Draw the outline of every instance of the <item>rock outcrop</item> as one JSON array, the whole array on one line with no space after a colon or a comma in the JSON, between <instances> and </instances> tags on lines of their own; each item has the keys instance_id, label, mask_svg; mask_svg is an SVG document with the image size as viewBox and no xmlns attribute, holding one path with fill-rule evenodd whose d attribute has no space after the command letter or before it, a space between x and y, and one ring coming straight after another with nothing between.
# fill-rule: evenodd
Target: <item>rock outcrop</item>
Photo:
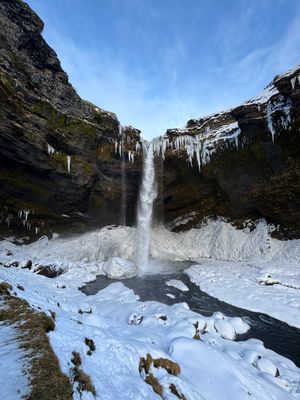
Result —
<instances>
[{"instance_id":1,"label":"rock outcrop","mask_svg":"<svg viewBox=\"0 0 300 400\"><path fill-rule=\"evenodd\" d=\"M89 226L120 223L122 170L119 151L115 151L120 141L120 125L115 114L105 111L90 103L81 99L69 82L67 74L63 71L55 52L49 47L42 37L43 23L37 15L23 1L17 0L0 1L0 161L0 215L2 235L17 231L40 235L52 231L71 231L85 229ZM135 152L135 143L139 141L140 132L130 127L124 130L123 154L126 177L126 184L127 207L127 222L131 223L134 218L137 193L140 177L141 163L139 159L134 163L128 161L128 151Z\"/></svg>"},{"instance_id":2,"label":"rock outcrop","mask_svg":"<svg viewBox=\"0 0 300 400\"><path fill-rule=\"evenodd\" d=\"M297 237L300 233L300 158L300 66L281 76L277 76L262 94L233 109L203 118L188 121L185 129L169 129L164 137L160 138L158 147L161 151L165 141L165 158L159 196L157 203L164 204L165 222L176 230L188 229L197 225L207 216L223 216L235 222L240 227L246 219L264 218L280 226L280 237Z\"/></svg>"}]
</instances>

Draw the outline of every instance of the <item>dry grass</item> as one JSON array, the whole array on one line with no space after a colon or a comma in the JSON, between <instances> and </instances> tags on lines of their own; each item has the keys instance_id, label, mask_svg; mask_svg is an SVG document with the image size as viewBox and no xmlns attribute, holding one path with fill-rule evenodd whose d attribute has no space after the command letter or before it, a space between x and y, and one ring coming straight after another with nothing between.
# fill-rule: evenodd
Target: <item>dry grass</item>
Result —
<instances>
[{"instance_id":1,"label":"dry grass","mask_svg":"<svg viewBox=\"0 0 300 400\"><path fill-rule=\"evenodd\" d=\"M147 384L151 385L154 392L161 396L162 396L163 392L163 387L160 383L158 379L153 376L154 375L150 373L146 378L145 381Z\"/></svg>"},{"instance_id":2,"label":"dry grass","mask_svg":"<svg viewBox=\"0 0 300 400\"><path fill-rule=\"evenodd\" d=\"M81 357L79 353L74 351L73 350L72 356L73 356L71 360L71 361L75 366L76 367L80 367L80 366L82 363Z\"/></svg>"},{"instance_id":3,"label":"dry grass","mask_svg":"<svg viewBox=\"0 0 300 400\"><path fill-rule=\"evenodd\" d=\"M60 368L58 360L52 349L48 339L47 332L55 329L55 324L52 318L43 313L37 312L32 309L26 301L9 295L6 291L10 288L5 288L5 284L0 284L0 292L2 300L4 300L5 306L0 312L0 319L1 323L9 325L14 325L14 327L19 333L20 348L26 350L26 354L24 362L29 366L29 374L30 378L31 392L27 398L29 400L72 400L72 387L67 376L63 374Z\"/></svg>"},{"instance_id":4,"label":"dry grass","mask_svg":"<svg viewBox=\"0 0 300 400\"><path fill-rule=\"evenodd\" d=\"M183 400L187 400L187 398L180 392L178 390L175 384L173 384L173 383L169 385L169 388L172 394L174 394L178 399Z\"/></svg>"},{"instance_id":5,"label":"dry grass","mask_svg":"<svg viewBox=\"0 0 300 400\"><path fill-rule=\"evenodd\" d=\"M72 357L71 361L74 365L73 369L72 367L73 381L78 383L77 389L80 394L81 395L83 391L87 391L91 392L94 396L95 398L96 394L96 391L90 377L85 372L80 369L80 367L82 363L81 357L79 353L74 351L72 354L73 357Z\"/></svg>"},{"instance_id":6,"label":"dry grass","mask_svg":"<svg viewBox=\"0 0 300 400\"><path fill-rule=\"evenodd\" d=\"M153 366L156 368L164 368L169 374L177 376L181 371L180 367L177 363L165 358L159 358L153 360Z\"/></svg>"},{"instance_id":7,"label":"dry grass","mask_svg":"<svg viewBox=\"0 0 300 400\"><path fill-rule=\"evenodd\" d=\"M76 366L74 369L74 381L78 383L78 389L79 393L82 393L82 391L88 391L92 393L95 398L96 395L96 391L94 386L89 375L88 375L83 371L80 369L76 369Z\"/></svg>"},{"instance_id":8,"label":"dry grass","mask_svg":"<svg viewBox=\"0 0 300 400\"><path fill-rule=\"evenodd\" d=\"M140 360L139 368L140 374L144 369L144 371L146 375L150 373L150 369L152 365L156 368L164 368L169 374L177 376L180 372L181 370L179 365L175 362L168 359L164 358L153 359L151 355L151 354L148 353L146 357L147 358L141 357Z\"/></svg>"},{"instance_id":9,"label":"dry grass","mask_svg":"<svg viewBox=\"0 0 300 400\"><path fill-rule=\"evenodd\" d=\"M10 290L12 290L12 286L10 284L5 282L1 282L0 285L0 295L10 295Z\"/></svg>"},{"instance_id":10,"label":"dry grass","mask_svg":"<svg viewBox=\"0 0 300 400\"><path fill-rule=\"evenodd\" d=\"M147 384L151 385L154 392L158 394L162 397L163 393L163 387L160 383L158 379L155 377L151 371L151 367L158 368L162 368L166 370L168 374L177 376L181 370L179 365L173 361L168 359L164 358L153 359L151 354L147 353L146 357L140 357L139 370L140 374L146 375L145 379L144 379ZM170 385L170 389L174 395L175 393L175 388L178 394L178 395L182 395L177 391L175 384ZM177 397L180 399L186 400L184 396L182 397ZM172 390L171 387L172 386Z\"/></svg>"}]
</instances>

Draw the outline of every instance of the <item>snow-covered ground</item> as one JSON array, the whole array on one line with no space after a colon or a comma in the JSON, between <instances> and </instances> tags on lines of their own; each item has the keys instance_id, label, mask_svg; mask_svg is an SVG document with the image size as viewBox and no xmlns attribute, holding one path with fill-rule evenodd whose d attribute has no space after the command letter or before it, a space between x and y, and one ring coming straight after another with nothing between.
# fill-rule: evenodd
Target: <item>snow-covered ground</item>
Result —
<instances>
[{"instance_id":1,"label":"snow-covered ground","mask_svg":"<svg viewBox=\"0 0 300 400\"><path fill-rule=\"evenodd\" d=\"M151 372L163 388L163 399L174 400L178 398L171 392L170 385L176 385L177 391L190 400L210 399L235 400L251 399L264 400L276 400L299 399L300 395L297 391L300 371L291 361L265 348L260 341L252 339L242 342L233 341L235 334L249 328L240 318L228 318L220 313L216 313L211 317L204 317L189 310L185 303L169 306L154 302L140 302L131 290L119 283L114 283L94 296L87 296L78 290L78 286L86 279L84 269L71 268L65 273L53 279L35 274L26 269L0 267L0 279L11 283L18 296L27 300L34 308L56 313L55 330L49 333L51 344L60 361L63 372L70 376L72 352L77 351L82 359L82 370L90 376L97 392L97 398L106 400L123 399L148 400L160 398L144 380L145 372L139 370L140 359L150 353L153 359L164 358L172 360L179 364L181 371L176 377L163 368L156 368L152 365ZM95 345L95 351L88 355L89 348L85 343L85 338L92 339ZM91 393L83 392L82 400L89 400L93 398ZM2 385L2 395L6 398L6 386ZM80 399L79 395L75 390L73 399ZM17 284L21 285L25 290L18 290ZM14 367L18 371L19 365L14 363Z\"/></svg>"},{"instance_id":2,"label":"snow-covered ground","mask_svg":"<svg viewBox=\"0 0 300 400\"><path fill-rule=\"evenodd\" d=\"M300 264L292 264L275 261L263 262L259 260L246 262L230 262L211 260L203 260L201 263L190 268L186 271L192 281L199 286L202 290L210 295L235 306L257 312L262 312L287 323L292 326L300 327Z\"/></svg>"},{"instance_id":3,"label":"snow-covered ground","mask_svg":"<svg viewBox=\"0 0 300 400\"><path fill-rule=\"evenodd\" d=\"M191 279L209 294L234 305L254 311L263 312L294 326L300 327L300 240L280 241L270 237L269 228L264 221L260 221L254 230L248 228L238 230L228 223L220 219L215 221L209 221L200 228L178 233L171 232L162 227L153 230L151 245L151 255L157 259L177 261L191 260L198 264L187 272ZM71 270L86 282L94 279L96 274L104 274L112 257L119 257L135 262L136 240L136 229L127 227L106 227L102 229L71 238L49 240L45 237L29 245L17 246L8 241L0 241L0 264L19 262L23 267L27 260L32 260L34 269L41 265L48 265L66 270ZM151 264L151 269L146 273L156 273L161 271L159 265Z\"/></svg>"},{"instance_id":4,"label":"snow-covered ground","mask_svg":"<svg viewBox=\"0 0 300 400\"><path fill-rule=\"evenodd\" d=\"M30 393L30 384L28 375L26 375L26 368L24 368L24 360L26 353L25 349L20 349L20 340L18 339L19 333L14 327L0 323L0 361L1 371L0 376L1 398L8 400L14 400L24 398ZM4 303L0 302L0 313L3 307L5 307Z\"/></svg>"}]
</instances>

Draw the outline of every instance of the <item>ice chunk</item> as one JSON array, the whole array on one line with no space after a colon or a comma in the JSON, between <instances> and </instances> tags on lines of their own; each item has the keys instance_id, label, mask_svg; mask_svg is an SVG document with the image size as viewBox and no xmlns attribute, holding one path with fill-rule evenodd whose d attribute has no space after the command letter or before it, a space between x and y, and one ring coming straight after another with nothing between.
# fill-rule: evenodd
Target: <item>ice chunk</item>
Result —
<instances>
[{"instance_id":1,"label":"ice chunk","mask_svg":"<svg viewBox=\"0 0 300 400\"><path fill-rule=\"evenodd\" d=\"M172 279L166 282L167 287L168 286L172 286L182 291L189 291L189 289L182 281L174 279Z\"/></svg>"},{"instance_id":2,"label":"ice chunk","mask_svg":"<svg viewBox=\"0 0 300 400\"><path fill-rule=\"evenodd\" d=\"M109 279L125 279L133 277L137 275L138 271L138 269L136 265L129 261L118 257L112 257L104 263L103 268L103 270Z\"/></svg>"},{"instance_id":3,"label":"ice chunk","mask_svg":"<svg viewBox=\"0 0 300 400\"><path fill-rule=\"evenodd\" d=\"M167 293L166 292L166 296L167 296L172 299L175 299L176 298L173 294Z\"/></svg>"}]
</instances>

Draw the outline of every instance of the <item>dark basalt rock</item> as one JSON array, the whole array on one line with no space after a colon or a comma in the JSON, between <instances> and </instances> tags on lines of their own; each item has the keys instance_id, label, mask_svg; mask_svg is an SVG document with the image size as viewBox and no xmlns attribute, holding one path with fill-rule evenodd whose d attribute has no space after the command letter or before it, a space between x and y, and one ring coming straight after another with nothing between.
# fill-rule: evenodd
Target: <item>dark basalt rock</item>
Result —
<instances>
[{"instance_id":1,"label":"dark basalt rock","mask_svg":"<svg viewBox=\"0 0 300 400\"><path fill-rule=\"evenodd\" d=\"M81 99L69 82L67 74L63 71L55 53L47 44L41 35L43 28L43 22L22 0L9 0L0 2L0 186L0 234L24 234L24 230L32 236L53 231L64 232L82 231L90 227L120 222L121 177L121 164L114 145L115 140L119 138L119 122L115 114L105 111L90 103ZM136 198L140 178L141 160L133 164L125 163L127 194L127 223L134 222ZM140 131L130 127L125 129L125 153L135 147L135 142L139 140ZM71 162L70 172L68 172L68 156ZM21 210L29 211L25 217Z\"/></svg>"}]
</instances>

